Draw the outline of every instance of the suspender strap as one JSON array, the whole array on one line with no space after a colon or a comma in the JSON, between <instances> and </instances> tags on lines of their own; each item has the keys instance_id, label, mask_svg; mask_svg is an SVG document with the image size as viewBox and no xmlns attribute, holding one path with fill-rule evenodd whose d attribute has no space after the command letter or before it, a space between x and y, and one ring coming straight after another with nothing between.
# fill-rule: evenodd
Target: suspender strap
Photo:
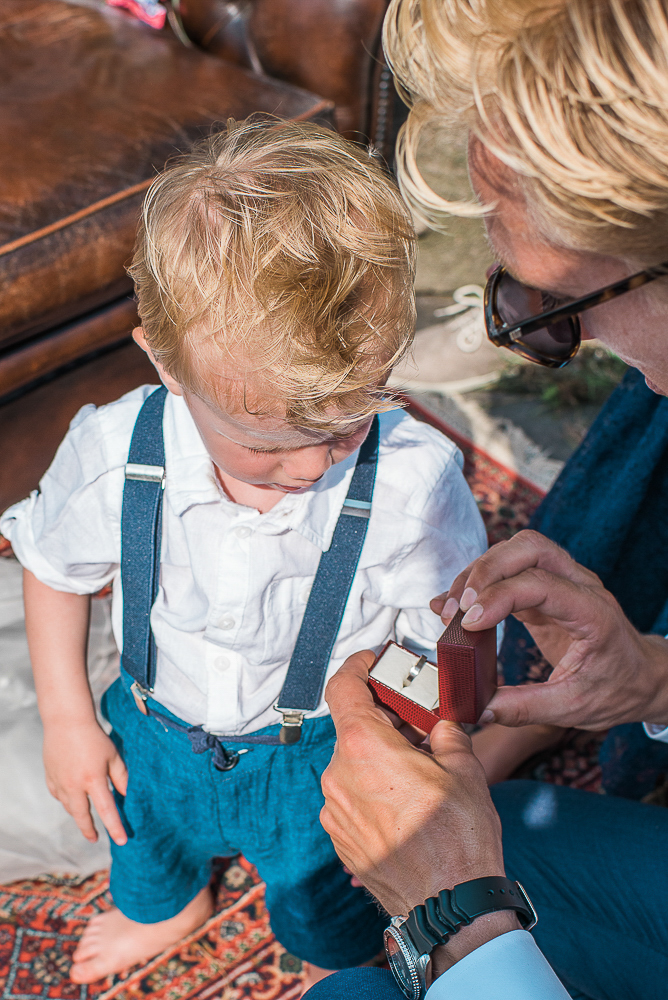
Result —
<instances>
[{"instance_id":1,"label":"suspender strap","mask_svg":"<svg viewBox=\"0 0 668 1000\"><path fill-rule=\"evenodd\" d=\"M328 666L360 558L368 526L378 458L379 423L376 415L361 450L328 552L322 554L288 671L276 708L284 715L280 736L230 736L205 733L202 727L180 726L146 703L155 683L157 652L150 624L150 614L158 593L162 530L162 501L165 478L165 463L162 421L167 389L160 387L145 400L133 430L126 471L122 516L121 577L123 593L123 641L122 666L135 682L131 687L138 706L144 714L155 716L164 726L186 732L196 753L215 748L217 768L224 770L235 765L239 755L226 752L220 740L236 743L288 744L298 742L304 714L319 707Z\"/></svg>"},{"instance_id":2,"label":"suspender strap","mask_svg":"<svg viewBox=\"0 0 668 1000\"><path fill-rule=\"evenodd\" d=\"M150 614L158 592L162 526L162 500L164 484L165 465L162 419L167 390L161 386L145 400L135 424L129 451L124 490L121 526L121 577L123 597L123 639L122 666L145 691L152 691L155 680L157 652L150 625Z\"/></svg>"},{"instance_id":3,"label":"suspender strap","mask_svg":"<svg viewBox=\"0 0 668 1000\"><path fill-rule=\"evenodd\" d=\"M379 424L377 415L361 448L355 470L334 533L330 548L322 554L286 678L276 706L284 718L282 742L297 742L303 713L317 709L321 698L326 674L361 554L368 526L375 480L378 455Z\"/></svg>"}]
</instances>

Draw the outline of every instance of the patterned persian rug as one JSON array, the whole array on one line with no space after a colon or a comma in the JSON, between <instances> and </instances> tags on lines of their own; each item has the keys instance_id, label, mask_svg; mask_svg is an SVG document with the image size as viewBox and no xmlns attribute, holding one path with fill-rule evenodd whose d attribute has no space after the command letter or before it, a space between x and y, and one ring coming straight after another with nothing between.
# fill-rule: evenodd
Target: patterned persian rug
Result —
<instances>
[{"instance_id":1,"label":"patterned persian rug","mask_svg":"<svg viewBox=\"0 0 668 1000\"><path fill-rule=\"evenodd\" d=\"M139 968L135 968L123 977L111 977L92 986L75 985L68 979L71 956L87 919L110 906L107 872L100 872L86 879L49 877L0 886L0 987L2 1000L131 1000L147 996L160 1000L241 1000L246 997L255 1000L292 1000L301 994L301 962L280 947L271 933L265 904L263 886L253 868L240 858L231 863L221 862L214 876L217 889L217 913L194 934Z\"/></svg>"},{"instance_id":2,"label":"patterned persian rug","mask_svg":"<svg viewBox=\"0 0 668 1000\"><path fill-rule=\"evenodd\" d=\"M0 886L0 1000L135 1000L145 996L160 1000L291 1000L301 995L301 961L283 950L271 934L262 885L253 868L240 858L217 863L214 875L218 903L216 913L200 930L143 966L89 987L72 984L68 974L75 945L89 917L110 906L107 873L102 871L86 879L47 877ZM491 543L503 540L525 527L542 494L537 487L501 466L466 440L453 433L420 405L410 405L410 412L447 432L464 452L465 474L483 515ZM526 765L521 775L598 791L597 737L580 733L568 745Z\"/></svg>"},{"instance_id":3,"label":"patterned persian rug","mask_svg":"<svg viewBox=\"0 0 668 1000\"><path fill-rule=\"evenodd\" d=\"M457 433L424 405L405 396L407 412L416 418L431 424L448 436L461 449L464 459L464 474L478 505L485 524L490 545L509 538L528 525L530 517L544 495L542 490L526 479L496 461L466 438Z\"/></svg>"}]
</instances>

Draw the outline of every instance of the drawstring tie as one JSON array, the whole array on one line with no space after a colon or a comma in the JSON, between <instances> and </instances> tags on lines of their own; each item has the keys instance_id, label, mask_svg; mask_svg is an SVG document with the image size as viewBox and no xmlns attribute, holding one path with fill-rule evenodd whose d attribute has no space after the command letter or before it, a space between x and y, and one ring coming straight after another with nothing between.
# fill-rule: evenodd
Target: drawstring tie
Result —
<instances>
[{"instance_id":1,"label":"drawstring tie","mask_svg":"<svg viewBox=\"0 0 668 1000\"><path fill-rule=\"evenodd\" d=\"M213 750L213 763L218 771L227 771L233 769L239 761L239 753L228 751L217 737L199 727L192 727L186 730L186 734L190 740L193 752L201 755L209 750Z\"/></svg>"},{"instance_id":2,"label":"drawstring tie","mask_svg":"<svg viewBox=\"0 0 668 1000\"><path fill-rule=\"evenodd\" d=\"M223 745L222 738L227 742L247 743L272 746L285 742L281 737L268 734L240 736L233 735L220 737L203 729L203 726L188 726L178 723L161 712L148 705L148 693L139 688L138 683L134 682L131 689L138 708L146 716L156 718L166 730L170 729L185 734L189 738L193 752L199 754L213 750L213 763L218 771L227 771L233 769L238 763L241 755L249 752L249 748L243 748L238 751L230 751Z\"/></svg>"}]
</instances>

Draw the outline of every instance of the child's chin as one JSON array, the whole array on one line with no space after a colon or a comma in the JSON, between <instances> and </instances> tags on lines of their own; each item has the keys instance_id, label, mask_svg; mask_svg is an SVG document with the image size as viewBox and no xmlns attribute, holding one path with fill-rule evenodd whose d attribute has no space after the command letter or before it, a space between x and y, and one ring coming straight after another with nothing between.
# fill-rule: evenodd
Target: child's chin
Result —
<instances>
[{"instance_id":1,"label":"child's chin","mask_svg":"<svg viewBox=\"0 0 668 1000\"><path fill-rule=\"evenodd\" d=\"M298 488L293 488L276 484L270 484L272 488L283 493L287 493L292 495L297 494L302 494L310 490L311 486L302 487Z\"/></svg>"}]
</instances>

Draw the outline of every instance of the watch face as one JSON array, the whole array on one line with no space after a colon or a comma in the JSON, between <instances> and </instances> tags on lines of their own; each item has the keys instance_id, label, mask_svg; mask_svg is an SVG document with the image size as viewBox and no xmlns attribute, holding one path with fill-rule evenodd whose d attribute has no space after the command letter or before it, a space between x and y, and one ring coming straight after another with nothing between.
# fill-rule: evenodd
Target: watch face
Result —
<instances>
[{"instance_id":1,"label":"watch face","mask_svg":"<svg viewBox=\"0 0 668 1000\"><path fill-rule=\"evenodd\" d=\"M417 1000L420 994L419 981L414 964L411 960L406 945L394 928L390 927L385 932L385 949L391 970L397 982L403 991L410 1000Z\"/></svg>"}]
</instances>

